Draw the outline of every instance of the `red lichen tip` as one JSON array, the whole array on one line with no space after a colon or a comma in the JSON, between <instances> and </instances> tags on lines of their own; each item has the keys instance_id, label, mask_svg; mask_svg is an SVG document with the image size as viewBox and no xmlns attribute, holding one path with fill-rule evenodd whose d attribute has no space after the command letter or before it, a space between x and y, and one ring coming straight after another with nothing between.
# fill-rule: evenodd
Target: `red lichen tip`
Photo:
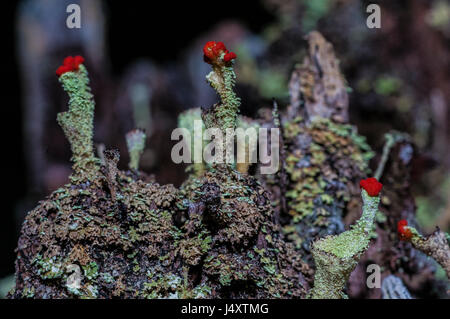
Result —
<instances>
[{"instance_id":1,"label":"red lichen tip","mask_svg":"<svg viewBox=\"0 0 450 319\"><path fill-rule=\"evenodd\" d=\"M208 41L203 48L204 57L204 61L207 63L212 64L217 63L217 62L221 57L223 53L223 61L226 63L236 58L236 54L233 52L229 52L223 42L222 42Z\"/></svg>"},{"instance_id":2,"label":"red lichen tip","mask_svg":"<svg viewBox=\"0 0 450 319\"><path fill-rule=\"evenodd\" d=\"M360 181L360 187L364 189L368 194L369 196L373 197L378 196L381 190L383 185L375 178L373 177L371 177Z\"/></svg>"},{"instance_id":3,"label":"red lichen tip","mask_svg":"<svg viewBox=\"0 0 450 319\"><path fill-rule=\"evenodd\" d=\"M214 41L208 41L203 48L203 52L205 57L209 59L213 59L214 57L214 55L213 50L216 45L216 42Z\"/></svg>"},{"instance_id":4,"label":"red lichen tip","mask_svg":"<svg viewBox=\"0 0 450 319\"><path fill-rule=\"evenodd\" d=\"M77 71L79 69L79 65L84 63L84 59L82 56L78 56L72 57L73 56L69 56L64 59L63 64L56 70L56 74L59 78L62 74L73 71Z\"/></svg>"},{"instance_id":5,"label":"red lichen tip","mask_svg":"<svg viewBox=\"0 0 450 319\"><path fill-rule=\"evenodd\" d=\"M403 220L405 219L398 221L397 226L397 230L400 240L404 241L408 241L412 238L412 234L411 230L407 227L408 225L408 224L407 220Z\"/></svg>"},{"instance_id":6,"label":"red lichen tip","mask_svg":"<svg viewBox=\"0 0 450 319\"><path fill-rule=\"evenodd\" d=\"M233 52L229 52L225 54L224 57L224 61L227 62L228 62L236 58L237 57L235 53Z\"/></svg>"}]
</instances>

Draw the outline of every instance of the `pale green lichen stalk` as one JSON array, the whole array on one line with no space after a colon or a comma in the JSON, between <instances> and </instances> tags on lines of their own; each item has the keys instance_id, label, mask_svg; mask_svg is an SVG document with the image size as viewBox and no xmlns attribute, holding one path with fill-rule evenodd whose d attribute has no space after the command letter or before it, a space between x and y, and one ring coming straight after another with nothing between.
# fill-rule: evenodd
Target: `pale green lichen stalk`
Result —
<instances>
[{"instance_id":1,"label":"pale green lichen stalk","mask_svg":"<svg viewBox=\"0 0 450 319\"><path fill-rule=\"evenodd\" d=\"M57 119L65 134L71 145L73 166L74 173L71 177L73 182L90 179L95 175L98 169L99 160L94 156L93 149L93 135L94 103L93 96L90 89L88 75L86 68L81 64L76 72L66 72L59 77L59 81L62 83L64 90L69 94L69 110L58 114Z\"/></svg>"},{"instance_id":2,"label":"pale green lichen stalk","mask_svg":"<svg viewBox=\"0 0 450 319\"><path fill-rule=\"evenodd\" d=\"M233 90L235 83L236 76L233 69L234 58L236 57L234 53L229 53L221 42L216 43L208 42L204 49L204 53L208 55L207 62L212 65L212 70L206 77L207 81L218 94L220 98L220 103L217 103L211 108L202 112L202 117L206 128L219 128L224 136L229 128L233 130L236 128L236 121L240 105L240 99ZM225 138L222 146L223 158L226 162L226 150L233 149L234 140L230 139L227 142ZM234 54L233 58L226 58L230 54Z\"/></svg>"},{"instance_id":3,"label":"pale green lichen stalk","mask_svg":"<svg viewBox=\"0 0 450 319\"><path fill-rule=\"evenodd\" d=\"M389 156L390 150L394 147L396 143L401 143L399 142L407 141L410 139L408 135L404 133L398 132L393 130L387 133L384 135L386 141L383 148L383 151L381 159L374 176L376 179L380 179Z\"/></svg>"},{"instance_id":4,"label":"pale green lichen stalk","mask_svg":"<svg viewBox=\"0 0 450 319\"><path fill-rule=\"evenodd\" d=\"M137 171L139 168L139 161L142 154L145 148L146 136L145 132L140 129L136 129L131 131L126 134L126 138L127 146L130 158L129 164L129 168Z\"/></svg>"},{"instance_id":5,"label":"pale green lichen stalk","mask_svg":"<svg viewBox=\"0 0 450 319\"><path fill-rule=\"evenodd\" d=\"M240 98L236 96L235 92L233 90L235 83L236 76L232 66L227 66L224 64L213 64L212 67L213 70L208 74L206 78L211 87L215 89L221 100L220 106L215 109L215 115L217 122L223 131L228 128L235 128L237 115L239 111L240 103Z\"/></svg>"},{"instance_id":6,"label":"pale green lichen stalk","mask_svg":"<svg viewBox=\"0 0 450 319\"><path fill-rule=\"evenodd\" d=\"M206 164L202 161L196 164L194 156L195 150L195 145L194 141L202 141L202 151L207 143L203 139L203 134L205 127L203 122L200 108L194 108L185 111L179 114L178 119L178 127L183 128L189 131L191 137L190 142L190 159L193 164L188 167L188 171L192 171L195 177L200 177L204 173ZM201 124L200 129L195 129L195 123Z\"/></svg>"},{"instance_id":7,"label":"pale green lichen stalk","mask_svg":"<svg viewBox=\"0 0 450 319\"><path fill-rule=\"evenodd\" d=\"M312 253L316 266L316 271L314 279L314 285L310 297L314 299L339 299L347 297L343 291L352 271L355 269L361 256L368 247L372 230L374 226L374 220L380 200L379 196L370 197L365 190L362 190L363 206L363 212L361 217L355 225L349 230L338 235L325 237L316 241L313 245Z\"/></svg>"}]
</instances>

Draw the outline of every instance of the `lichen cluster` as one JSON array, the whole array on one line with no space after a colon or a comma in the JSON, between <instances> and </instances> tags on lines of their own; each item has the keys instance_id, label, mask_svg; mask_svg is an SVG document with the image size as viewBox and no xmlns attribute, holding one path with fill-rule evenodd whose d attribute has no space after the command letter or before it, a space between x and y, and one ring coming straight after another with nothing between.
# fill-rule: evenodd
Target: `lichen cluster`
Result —
<instances>
[{"instance_id":1,"label":"lichen cluster","mask_svg":"<svg viewBox=\"0 0 450 319\"><path fill-rule=\"evenodd\" d=\"M317 32L312 32L308 35L309 51L302 63L294 69L289 85L290 103L286 111L281 113L280 120L284 148L283 161L283 172L278 176L262 175L265 187L275 194L272 198L274 207L281 207L279 218L286 239L294 244L297 251L312 266L311 244L314 239L344 232L344 217L358 211L361 205L358 182L371 173L369 162L374 154L364 137L358 134L356 127L348 123L348 95L345 84L345 80L339 69L339 61L335 56L332 46Z\"/></svg>"},{"instance_id":2,"label":"lichen cluster","mask_svg":"<svg viewBox=\"0 0 450 319\"><path fill-rule=\"evenodd\" d=\"M88 85L86 69L81 64L79 69L66 72L59 77L71 97L68 112L58 117L72 146L75 178L68 184L54 192L29 213L23 225L18 247L16 266L16 285L10 296L16 298L168 298L258 297L262 298L305 297L308 286L303 274L308 268L295 254L291 245L284 242L276 225L271 222L273 212L268 195L255 178L242 173L227 165L214 165L196 173L179 189L172 186L148 182L145 174L137 170L145 139L143 132L136 129L127 136L131 159L129 172L117 169L119 154L114 150L104 150L102 163L93 156L92 132L93 104ZM220 112L210 119L217 122ZM236 122L236 116L227 120Z\"/></svg>"},{"instance_id":3,"label":"lichen cluster","mask_svg":"<svg viewBox=\"0 0 450 319\"><path fill-rule=\"evenodd\" d=\"M190 260L192 266L197 266L200 262L214 292L228 288L229 297L256 297L260 298L289 297L299 297L304 296L307 286L303 274L307 269L307 265L302 262L300 258L296 257L292 246L281 240L279 230L271 221L273 212L267 193L261 186L255 178L223 166L218 166L212 168L199 179L192 180L188 186L182 187L181 192L186 194L189 201L189 220L182 228L190 239L192 244L197 244L196 250L184 243L182 247L189 247L183 253L185 257ZM246 289L239 291L234 291L239 285L244 285ZM218 281L211 279L216 277ZM247 295L251 291L252 295Z\"/></svg>"},{"instance_id":4,"label":"lichen cluster","mask_svg":"<svg viewBox=\"0 0 450 319\"><path fill-rule=\"evenodd\" d=\"M120 172L117 181L118 186L116 202L112 200L105 178L75 185L69 184L55 191L28 215L23 227L24 231L19 241L17 266L20 271L17 279L14 297L27 297L23 291L33 291L36 298L67 298L74 297L87 298L110 297L138 297L139 290L133 289L149 281L149 276L158 273L171 273L170 268L163 257L171 252L172 248L170 244L178 235L178 231L173 225L172 218L167 209L175 200L176 191L173 187L147 183L132 179ZM79 283L76 287L70 285L74 273ZM82 270L77 274L76 269Z\"/></svg>"},{"instance_id":5,"label":"lichen cluster","mask_svg":"<svg viewBox=\"0 0 450 319\"><path fill-rule=\"evenodd\" d=\"M374 155L366 141L347 120L348 96L332 47L319 33L309 35L310 50L302 65L294 71L290 84L290 105L287 111L279 110L275 102L273 111L257 120L238 115L240 100L233 91L235 77L233 66L236 55L219 42L208 42L204 49L205 60L213 68L207 79L221 100L210 108L189 110L179 115L179 127L186 128L204 147L203 132L209 128L225 129L260 127L280 129L280 170L275 174L250 176L249 169L252 163L195 163L188 168L189 176L181 186L159 185L139 169L139 159L145 146L145 133L139 129L131 132L126 136L130 157L129 170L118 170L119 154L116 150L101 151L102 162L93 153L93 121L94 103L89 87L86 69L82 63L65 67L58 75L70 98L68 111L58 115L58 120L71 145L74 165L70 183L56 190L27 215L18 244L16 266L16 286L9 296L13 298L325 298L345 298L345 288L350 275L373 238L375 216L378 211L380 183L374 179L365 180L359 188L358 182L370 174L369 161ZM361 210L361 194L363 203L361 217L349 230L344 231L344 218ZM194 120L202 121L200 131L194 132ZM231 140L222 145L223 150L230 146Z\"/></svg>"}]
</instances>

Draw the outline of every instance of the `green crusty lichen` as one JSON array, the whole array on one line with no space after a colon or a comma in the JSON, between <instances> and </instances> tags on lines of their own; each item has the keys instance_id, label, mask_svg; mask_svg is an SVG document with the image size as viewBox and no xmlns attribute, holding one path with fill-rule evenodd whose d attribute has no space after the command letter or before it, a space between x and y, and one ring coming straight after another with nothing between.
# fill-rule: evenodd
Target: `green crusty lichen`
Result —
<instances>
[{"instance_id":1,"label":"green crusty lichen","mask_svg":"<svg viewBox=\"0 0 450 319\"><path fill-rule=\"evenodd\" d=\"M380 199L378 196L374 197L369 196L365 190L362 190L363 206L363 212L361 217L351 229L338 235L328 236L318 240L313 244L312 253L316 267L314 279L314 286L310 293L310 297L314 299L334 299L347 298L343 291L352 271L354 270L361 256L368 247L371 236L371 232L374 226L374 220Z\"/></svg>"},{"instance_id":2,"label":"green crusty lichen","mask_svg":"<svg viewBox=\"0 0 450 319\"><path fill-rule=\"evenodd\" d=\"M181 228L187 235L179 244L180 252L191 266L198 266L201 262L203 272L208 280L204 282L210 287L212 296L221 291L228 297L255 297L259 298L296 297L304 296L307 285L302 275L292 269L303 270L304 265L300 258L295 258L292 246L282 241L278 227L272 221L273 213L267 193L255 178L235 169L233 165L224 165L213 163L199 176L192 176L181 188L180 193L189 212L189 221ZM224 65L222 69L213 65L213 71L208 78L221 97L221 104L214 105L212 109L203 111L202 117L206 128L219 127L224 133L227 128L258 126L244 117L237 118L238 99L232 91L232 83L227 82L225 72L233 72ZM187 119L192 121L195 110L180 117L185 128L193 127L191 123L186 123ZM247 288L236 292L238 286Z\"/></svg>"},{"instance_id":3,"label":"green crusty lichen","mask_svg":"<svg viewBox=\"0 0 450 319\"><path fill-rule=\"evenodd\" d=\"M74 72L67 72L61 75L59 79L69 96L69 110L58 114L57 119L71 145L73 166L74 173L72 177L72 181L91 179L94 177L98 168L99 160L94 156L93 149L93 130L94 108L94 102L89 85L89 80L87 71L84 65L80 65L78 71Z\"/></svg>"},{"instance_id":4,"label":"green crusty lichen","mask_svg":"<svg viewBox=\"0 0 450 319\"><path fill-rule=\"evenodd\" d=\"M204 276L209 279L205 282L213 295L221 291L230 293L224 296L242 298L253 297L268 298L304 296L306 284L301 277L288 269L304 269L304 264L300 258L296 258L292 247L281 239L277 226L272 223L273 212L267 193L255 178L226 166L211 166L200 178L191 178L190 183L185 183L180 190L180 202L184 201L189 213L189 220L181 229L186 235L178 244L179 253L190 266L197 267L201 264ZM236 285L249 287L246 291L234 292Z\"/></svg>"}]
</instances>

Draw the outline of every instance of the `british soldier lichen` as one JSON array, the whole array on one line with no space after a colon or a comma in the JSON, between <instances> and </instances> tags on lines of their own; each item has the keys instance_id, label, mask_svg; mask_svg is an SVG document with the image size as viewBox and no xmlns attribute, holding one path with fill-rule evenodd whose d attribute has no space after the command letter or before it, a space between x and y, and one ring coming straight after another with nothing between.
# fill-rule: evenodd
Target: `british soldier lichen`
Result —
<instances>
[{"instance_id":1,"label":"british soldier lichen","mask_svg":"<svg viewBox=\"0 0 450 319\"><path fill-rule=\"evenodd\" d=\"M89 179L94 177L99 166L99 160L94 156L93 149L93 134L94 102L89 85L88 73L83 64L84 60L81 56L74 57L67 57L64 61L63 65L58 68L56 73L59 77L59 81L69 96L69 110L58 114L57 119L65 134L70 143L72 152L73 169L74 173L71 177L73 182L78 182Z\"/></svg>"},{"instance_id":2,"label":"british soldier lichen","mask_svg":"<svg viewBox=\"0 0 450 319\"><path fill-rule=\"evenodd\" d=\"M146 183L144 177L129 171L121 171L117 168L119 153L111 149L101 152L104 160L101 164L93 154L92 138L94 105L88 84L87 73L80 58L69 58L58 70L59 79L70 96L69 111L59 114L58 119L72 146L74 165L73 181L54 192L29 213L23 227L18 249L16 290L12 293L14 297L29 295L39 298L53 297L58 298L156 298L247 297L304 297L308 286L303 274L304 264L289 245L284 242L272 220L273 211L266 192L254 177L244 174L227 165L210 166L197 172L188 186L183 185L180 190L170 185L161 186L155 183ZM222 129L236 127L238 100L232 91L232 81L222 78L224 86L219 92L221 104L216 105L208 118ZM136 170L145 142L143 131L136 130L126 135L130 156L130 170ZM219 45L212 60L214 72L229 72L235 56ZM255 125L242 117L240 125ZM242 283L251 287L250 291L242 288ZM188 127L194 117L188 115Z\"/></svg>"},{"instance_id":3,"label":"british soldier lichen","mask_svg":"<svg viewBox=\"0 0 450 319\"><path fill-rule=\"evenodd\" d=\"M437 228L431 235L423 236L413 227L408 225L408 221L404 220L399 220L397 226L397 230L400 240L410 242L414 248L430 256L438 262L446 272L448 278L450 278L450 248L449 244L450 240L450 236L446 233Z\"/></svg>"},{"instance_id":4,"label":"british soldier lichen","mask_svg":"<svg viewBox=\"0 0 450 319\"><path fill-rule=\"evenodd\" d=\"M408 227L408 223L407 220L399 220L397 224L397 230L400 240L404 241L408 241L412 239L413 234L411 230L415 228Z\"/></svg>"},{"instance_id":5,"label":"british soldier lichen","mask_svg":"<svg viewBox=\"0 0 450 319\"><path fill-rule=\"evenodd\" d=\"M361 193L363 201L363 211L361 217L351 229L338 235L327 236L316 241L313 244L312 252L316 267L316 272L314 278L314 286L310 295L312 299L334 299L347 298L343 291L351 273L355 268L361 256L366 250L369 244L371 231L374 226L374 220L380 200L379 193L381 184L371 179L368 183L364 183ZM372 192L376 186L378 192ZM371 194L367 193L368 188Z\"/></svg>"},{"instance_id":6,"label":"british soldier lichen","mask_svg":"<svg viewBox=\"0 0 450 319\"><path fill-rule=\"evenodd\" d=\"M211 41L206 43L203 49L204 57L204 61L212 65L212 71L206 77L207 81L218 94L220 98L220 103L216 104L211 108L203 112L202 117L205 124L206 128L218 128L224 133L229 129L235 129L237 115L239 111L240 99L235 93L233 89L236 76L233 69L233 64L236 56L233 52L229 52L222 42L217 42ZM228 145L234 141L225 141L223 147L223 152L227 149L231 149L231 145Z\"/></svg>"}]
</instances>

